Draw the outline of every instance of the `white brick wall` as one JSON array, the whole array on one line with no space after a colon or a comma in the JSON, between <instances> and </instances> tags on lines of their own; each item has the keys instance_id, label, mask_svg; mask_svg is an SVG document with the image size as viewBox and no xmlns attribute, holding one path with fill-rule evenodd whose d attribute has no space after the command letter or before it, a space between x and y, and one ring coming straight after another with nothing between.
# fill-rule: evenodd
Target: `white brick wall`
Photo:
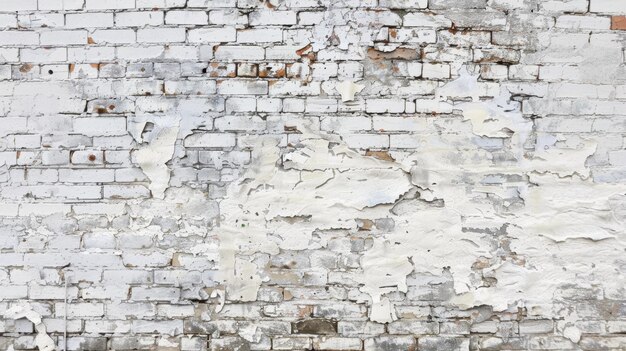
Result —
<instances>
[{"instance_id":1,"label":"white brick wall","mask_svg":"<svg viewBox=\"0 0 626 351\"><path fill-rule=\"evenodd\" d=\"M0 350L37 350L36 330L30 321L2 315L12 307L27 305L40 316L58 350L63 348L66 331L68 350L514 350L624 350L625 295L622 275L626 170L626 70L625 66L626 2L619 0L429 0L0 0L0 315Z\"/></svg>"}]
</instances>

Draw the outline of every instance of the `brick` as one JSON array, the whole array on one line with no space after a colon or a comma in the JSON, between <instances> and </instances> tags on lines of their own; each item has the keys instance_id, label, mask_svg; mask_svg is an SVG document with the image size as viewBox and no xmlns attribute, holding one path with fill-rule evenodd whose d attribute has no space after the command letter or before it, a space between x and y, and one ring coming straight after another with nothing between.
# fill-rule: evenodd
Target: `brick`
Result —
<instances>
[{"instance_id":1,"label":"brick","mask_svg":"<svg viewBox=\"0 0 626 351\"><path fill-rule=\"evenodd\" d=\"M415 1L411 0L380 0L380 7L386 7L394 9L404 9L425 8L429 5L427 0L419 0Z\"/></svg>"},{"instance_id":2,"label":"brick","mask_svg":"<svg viewBox=\"0 0 626 351\"><path fill-rule=\"evenodd\" d=\"M41 10L78 10L83 9L84 5L84 0L39 0L38 9Z\"/></svg>"},{"instance_id":3,"label":"brick","mask_svg":"<svg viewBox=\"0 0 626 351\"><path fill-rule=\"evenodd\" d=\"M186 34L184 28L151 28L149 29L139 29L137 32L137 41L145 43L163 43L180 42L184 42L186 38Z\"/></svg>"},{"instance_id":4,"label":"brick","mask_svg":"<svg viewBox=\"0 0 626 351\"><path fill-rule=\"evenodd\" d=\"M265 51L263 48L254 46L219 46L215 48L215 58L221 60L263 60L265 57Z\"/></svg>"},{"instance_id":5,"label":"brick","mask_svg":"<svg viewBox=\"0 0 626 351\"><path fill-rule=\"evenodd\" d=\"M5 12L22 11L26 11L37 10L38 6L37 4L37 0L4 0L2 4L2 11Z\"/></svg>"},{"instance_id":6,"label":"brick","mask_svg":"<svg viewBox=\"0 0 626 351\"><path fill-rule=\"evenodd\" d=\"M115 25L119 27L137 27L152 26L156 26L160 25L164 23L164 13L160 11L144 11L140 12L123 12L115 13Z\"/></svg>"},{"instance_id":7,"label":"brick","mask_svg":"<svg viewBox=\"0 0 626 351\"><path fill-rule=\"evenodd\" d=\"M67 14L65 17L65 26L69 28L80 28L103 27L112 27L114 22L113 19L113 13L83 13L81 14Z\"/></svg>"},{"instance_id":8,"label":"brick","mask_svg":"<svg viewBox=\"0 0 626 351\"><path fill-rule=\"evenodd\" d=\"M17 17L16 15L10 14L0 14L0 28L16 28L18 24Z\"/></svg>"},{"instance_id":9,"label":"brick","mask_svg":"<svg viewBox=\"0 0 626 351\"><path fill-rule=\"evenodd\" d=\"M263 26L272 25L293 25L297 24L297 17L296 12L292 11L272 11L262 10L260 11L255 11L249 14L250 25L254 26L258 26L263 25Z\"/></svg>"},{"instance_id":10,"label":"brick","mask_svg":"<svg viewBox=\"0 0 626 351\"><path fill-rule=\"evenodd\" d=\"M424 64L422 67L422 77L429 79L429 78L434 79L445 79L450 78L450 66L445 64Z\"/></svg>"},{"instance_id":11,"label":"brick","mask_svg":"<svg viewBox=\"0 0 626 351\"><path fill-rule=\"evenodd\" d=\"M348 146L356 148L385 148L389 147L389 136L385 135L359 134L354 134L350 135L346 135L344 138Z\"/></svg>"},{"instance_id":12,"label":"brick","mask_svg":"<svg viewBox=\"0 0 626 351\"><path fill-rule=\"evenodd\" d=\"M362 346L362 341L357 338L351 338L329 337L321 337L321 338L313 340L314 349L321 350L361 350Z\"/></svg>"},{"instance_id":13,"label":"brick","mask_svg":"<svg viewBox=\"0 0 626 351\"><path fill-rule=\"evenodd\" d=\"M405 100L401 99L368 99L366 102L366 111L372 113L400 113L404 112L406 108L405 104L406 104Z\"/></svg>"},{"instance_id":14,"label":"brick","mask_svg":"<svg viewBox=\"0 0 626 351\"><path fill-rule=\"evenodd\" d=\"M81 44L83 45L87 43L87 31L77 30L71 31L57 31L45 32L41 33L40 41L42 45L72 45Z\"/></svg>"},{"instance_id":15,"label":"brick","mask_svg":"<svg viewBox=\"0 0 626 351\"><path fill-rule=\"evenodd\" d=\"M232 42L236 41L237 35L236 29L233 27L225 27L221 28L211 28L193 29L189 31L189 42L195 43L222 42Z\"/></svg>"},{"instance_id":16,"label":"brick","mask_svg":"<svg viewBox=\"0 0 626 351\"><path fill-rule=\"evenodd\" d=\"M208 24L208 16L206 12L202 11L167 11L165 18L165 24L179 24L186 25L184 24L204 25Z\"/></svg>"},{"instance_id":17,"label":"brick","mask_svg":"<svg viewBox=\"0 0 626 351\"><path fill-rule=\"evenodd\" d=\"M231 134L203 133L194 134L186 138L184 143L186 147L200 147L219 148L223 148L234 147L236 144L236 140L235 135Z\"/></svg>"},{"instance_id":18,"label":"brick","mask_svg":"<svg viewBox=\"0 0 626 351\"><path fill-rule=\"evenodd\" d=\"M590 4L589 8L590 12L606 13L622 15L626 14L626 3L618 0L590 0Z\"/></svg>"},{"instance_id":19,"label":"brick","mask_svg":"<svg viewBox=\"0 0 626 351\"><path fill-rule=\"evenodd\" d=\"M283 39L283 33L282 29L278 28L263 28L261 29L250 29L238 30L236 34L238 43L260 43L281 42Z\"/></svg>"},{"instance_id":20,"label":"brick","mask_svg":"<svg viewBox=\"0 0 626 351\"><path fill-rule=\"evenodd\" d=\"M90 38L97 44L127 44L136 42L136 33L132 30L123 30L115 29L113 30L106 29L102 30L98 30L94 31ZM108 65L103 68L112 67L111 65Z\"/></svg>"},{"instance_id":21,"label":"brick","mask_svg":"<svg viewBox=\"0 0 626 351\"><path fill-rule=\"evenodd\" d=\"M614 30L626 30L626 16L612 16L611 19L611 29Z\"/></svg>"},{"instance_id":22,"label":"brick","mask_svg":"<svg viewBox=\"0 0 626 351\"><path fill-rule=\"evenodd\" d=\"M29 62L37 63L58 62L62 62L67 60L67 48L52 48L50 49L20 49L20 55L23 60Z\"/></svg>"},{"instance_id":23,"label":"brick","mask_svg":"<svg viewBox=\"0 0 626 351\"><path fill-rule=\"evenodd\" d=\"M110 169L60 169L59 172L59 180L62 182L82 183L99 182L114 182L114 170Z\"/></svg>"},{"instance_id":24,"label":"brick","mask_svg":"<svg viewBox=\"0 0 626 351\"><path fill-rule=\"evenodd\" d=\"M39 34L35 32L19 31L0 31L0 45L4 46L9 45L11 46L16 45L39 45Z\"/></svg>"},{"instance_id":25,"label":"brick","mask_svg":"<svg viewBox=\"0 0 626 351\"><path fill-rule=\"evenodd\" d=\"M102 10L123 9L131 9L135 8L135 0L86 0L85 9L90 10Z\"/></svg>"},{"instance_id":26,"label":"brick","mask_svg":"<svg viewBox=\"0 0 626 351\"><path fill-rule=\"evenodd\" d=\"M426 337L418 338L418 350L431 350L433 351L438 350L465 351L470 351L470 342L469 338L446 338Z\"/></svg>"},{"instance_id":27,"label":"brick","mask_svg":"<svg viewBox=\"0 0 626 351\"><path fill-rule=\"evenodd\" d=\"M176 288L155 287L151 288L137 287L133 287L131 290L131 300L138 301L144 300L153 301L178 301L180 297L180 289Z\"/></svg>"},{"instance_id":28,"label":"brick","mask_svg":"<svg viewBox=\"0 0 626 351\"><path fill-rule=\"evenodd\" d=\"M415 338L411 336L406 337L404 336L381 336L376 338L366 339L364 343L364 350L369 351L401 350L416 350L417 343Z\"/></svg>"},{"instance_id":29,"label":"brick","mask_svg":"<svg viewBox=\"0 0 626 351\"><path fill-rule=\"evenodd\" d=\"M306 338L300 337L297 338L293 337L279 337L272 340L272 346L274 350L283 350L306 349L310 349L312 346L312 342L310 338Z\"/></svg>"},{"instance_id":30,"label":"brick","mask_svg":"<svg viewBox=\"0 0 626 351\"><path fill-rule=\"evenodd\" d=\"M127 135L126 126L126 119L123 117L100 117L94 118L89 117L85 118L74 119L74 131L81 134L90 135L97 135L101 136L106 135Z\"/></svg>"}]
</instances>

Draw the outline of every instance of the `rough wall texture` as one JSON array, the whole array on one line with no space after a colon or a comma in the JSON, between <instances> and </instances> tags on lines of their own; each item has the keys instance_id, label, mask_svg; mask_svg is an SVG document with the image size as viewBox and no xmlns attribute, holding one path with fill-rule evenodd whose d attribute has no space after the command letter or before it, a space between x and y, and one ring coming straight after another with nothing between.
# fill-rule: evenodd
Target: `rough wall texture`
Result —
<instances>
[{"instance_id":1,"label":"rough wall texture","mask_svg":"<svg viewBox=\"0 0 626 351\"><path fill-rule=\"evenodd\" d=\"M626 69L624 59L626 0L0 0L0 314L0 350L334 350L626 350L626 149Z\"/></svg>"}]
</instances>

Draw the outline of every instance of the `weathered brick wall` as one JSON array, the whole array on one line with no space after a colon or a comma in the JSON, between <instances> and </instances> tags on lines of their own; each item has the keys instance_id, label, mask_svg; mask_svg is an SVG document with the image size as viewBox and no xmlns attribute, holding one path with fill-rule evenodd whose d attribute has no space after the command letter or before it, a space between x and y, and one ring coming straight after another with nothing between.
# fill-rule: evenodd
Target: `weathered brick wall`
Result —
<instances>
[{"instance_id":1,"label":"weathered brick wall","mask_svg":"<svg viewBox=\"0 0 626 351\"><path fill-rule=\"evenodd\" d=\"M0 315L0 350L321 350L626 350L626 68L624 60L626 0L0 0Z\"/></svg>"}]
</instances>

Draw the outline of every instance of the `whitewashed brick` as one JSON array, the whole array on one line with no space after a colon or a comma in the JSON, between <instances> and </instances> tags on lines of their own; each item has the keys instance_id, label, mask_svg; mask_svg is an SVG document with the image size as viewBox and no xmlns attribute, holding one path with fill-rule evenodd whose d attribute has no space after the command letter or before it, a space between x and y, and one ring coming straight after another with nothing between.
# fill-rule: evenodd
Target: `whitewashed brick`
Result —
<instances>
[{"instance_id":1,"label":"whitewashed brick","mask_svg":"<svg viewBox=\"0 0 626 351\"><path fill-rule=\"evenodd\" d=\"M626 15L626 5L623 1L617 0L590 0L590 4L589 11L594 12L616 14Z\"/></svg>"},{"instance_id":2,"label":"whitewashed brick","mask_svg":"<svg viewBox=\"0 0 626 351\"><path fill-rule=\"evenodd\" d=\"M165 18L165 24L177 24L204 25L208 24L208 14L203 11L167 11Z\"/></svg>"},{"instance_id":3,"label":"whitewashed brick","mask_svg":"<svg viewBox=\"0 0 626 351\"><path fill-rule=\"evenodd\" d=\"M5 28L16 28L18 23L17 18L17 16L13 14L0 14L0 28L4 29Z\"/></svg>"},{"instance_id":4,"label":"whitewashed brick","mask_svg":"<svg viewBox=\"0 0 626 351\"><path fill-rule=\"evenodd\" d=\"M38 63L55 62L62 62L67 60L67 48L52 48L48 49L44 48L39 48L37 49L20 49L20 56L23 61L28 62Z\"/></svg>"},{"instance_id":5,"label":"whitewashed brick","mask_svg":"<svg viewBox=\"0 0 626 351\"><path fill-rule=\"evenodd\" d=\"M85 0L85 9L90 10L102 10L123 9L131 9L135 8L135 0Z\"/></svg>"},{"instance_id":6,"label":"whitewashed brick","mask_svg":"<svg viewBox=\"0 0 626 351\"><path fill-rule=\"evenodd\" d=\"M67 14L65 17L65 26L69 28L80 28L103 27L112 27L114 22L113 19L113 13L78 13L76 14Z\"/></svg>"},{"instance_id":7,"label":"whitewashed brick","mask_svg":"<svg viewBox=\"0 0 626 351\"><path fill-rule=\"evenodd\" d=\"M237 31L237 43L260 43L277 42L281 42L283 39L282 29L278 28L261 28L257 29L246 29Z\"/></svg>"},{"instance_id":8,"label":"whitewashed brick","mask_svg":"<svg viewBox=\"0 0 626 351\"><path fill-rule=\"evenodd\" d=\"M38 10L76 10L83 9L85 1L83 0L39 0L38 5Z\"/></svg>"},{"instance_id":9,"label":"whitewashed brick","mask_svg":"<svg viewBox=\"0 0 626 351\"><path fill-rule=\"evenodd\" d=\"M445 79L450 78L451 70L449 65L445 64L424 64L422 70L422 74L423 78L441 79Z\"/></svg>"},{"instance_id":10,"label":"whitewashed brick","mask_svg":"<svg viewBox=\"0 0 626 351\"><path fill-rule=\"evenodd\" d=\"M190 136L185 139L185 146L190 147L222 148L233 147L236 145L236 138L234 134L212 133L198 133Z\"/></svg>"},{"instance_id":11,"label":"whitewashed brick","mask_svg":"<svg viewBox=\"0 0 626 351\"><path fill-rule=\"evenodd\" d=\"M3 0L0 10L8 12L19 11L24 11L37 10L38 6L37 4L37 0Z\"/></svg>"},{"instance_id":12,"label":"whitewashed brick","mask_svg":"<svg viewBox=\"0 0 626 351\"><path fill-rule=\"evenodd\" d=\"M384 112L393 113L401 113L405 111L406 100L401 99L367 99L366 102L366 111L372 113L386 113Z\"/></svg>"},{"instance_id":13,"label":"whitewashed brick","mask_svg":"<svg viewBox=\"0 0 626 351\"><path fill-rule=\"evenodd\" d=\"M267 94L268 90L268 83L264 81L244 80L225 80L218 83L217 90L218 88L218 94L233 95L258 95Z\"/></svg>"},{"instance_id":14,"label":"whitewashed brick","mask_svg":"<svg viewBox=\"0 0 626 351\"><path fill-rule=\"evenodd\" d=\"M213 28L193 29L189 31L189 42L195 43L220 42L231 42L236 41L237 33L234 27L223 27L221 28Z\"/></svg>"},{"instance_id":15,"label":"whitewashed brick","mask_svg":"<svg viewBox=\"0 0 626 351\"><path fill-rule=\"evenodd\" d=\"M260 11L255 11L249 14L250 25L255 26L259 26L261 25L265 26L270 25L293 25L297 24L297 16L296 12L292 11L274 11L262 10Z\"/></svg>"},{"instance_id":16,"label":"whitewashed brick","mask_svg":"<svg viewBox=\"0 0 626 351\"><path fill-rule=\"evenodd\" d=\"M265 55L265 51L262 47L252 46L219 46L215 48L215 58L221 60L260 60L264 59Z\"/></svg>"},{"instance_id":17,"label":"whitewashed brick","mask_svg":"<svg viewBox=\"0 0 626 351\"><path fill-rule=\"evenodd\" d=\"M135 31L128 29L103 29L94 31L91 37L95 43L100 44L119 44L132 43L136 42L136 35Z\"/></svg>"},{"instance_id":18,"label":"whitewashed brick","mask_svg":"<svg viewBox=\"0 0 626 351\"><path fill-rule=\"evenodd\" d=\"M271 60L297 60L300 56L297 51L306 45L301 45L299 46L276 46L266 49L266 59Z\"/></svg>"},{"instance_id":19,"label":"whitewashed brick","mask_svg":"<svg viewBox=\"0 0 626 351\"><path fill-rule=\"evenodd\" d=\"M133 27L156 26L164 24L164 13L160 11L143 11L141 12L123 12L115 13L115 25L119 27Z\"/></svg>"},{"instance_id":20,"label":"whitewashed brick","mask_svg":"<svg viewBox=\"0 0 626 351\"><path fill-rule=\"evenodd\" d=\"M148 29L139 29L137 32L137 42L154 43L163 43L180 42L184 42L186 38L186 33L184 28L152 28Z\"/></svg>"},{"instance_id":21,"label":"whitewashed brick","mask_svg":"<svg viewBox=\"0 0 626 351\"><path fill-rule=\"evenodd\" d=\"M83 44L83 45L87 43L87 31L79 30L73 30L71 31L58 31L42 32L40 40L42 45L64 45Z\"/></svg>"},{"instance_id":22,"label":"whitewashed brick","mask_svg":"<svg viewBox=\"0 0 626 351\"><path fill-rule=\"evenodd\" d=\"M21 31L0 31L0 45L4 46L7 45L39 45L39 34L35 32Z\"/></svg>"}]
</instances>

